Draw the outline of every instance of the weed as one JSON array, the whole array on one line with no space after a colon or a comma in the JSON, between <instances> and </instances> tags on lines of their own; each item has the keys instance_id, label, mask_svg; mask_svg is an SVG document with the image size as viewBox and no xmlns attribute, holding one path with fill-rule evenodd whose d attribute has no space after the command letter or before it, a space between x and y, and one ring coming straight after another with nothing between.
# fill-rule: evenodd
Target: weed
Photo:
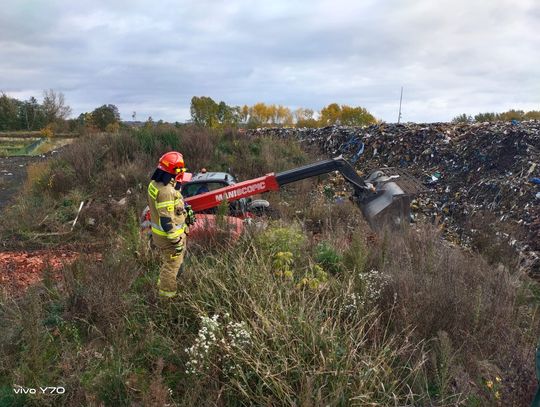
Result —
<instances>
[{"instance_id":1,"label":"weed","mask_svg":"<svg viewBox=\"0 0 540 407\"><path fill-rule=\"evenodd\" d=\"M342 256L327 242L322 242L316 247L315 254L315 259L324 269L333 274L336 274L342 271Z\"/></svg>"},{"instance_id":2,"label":"weed","mask_svg":"<svg viewBox=\"0 0 540 407\"><path fill-rule=\"evenodd\" d=\"M267 228L264 232L257 236L257 241L258 245L261 249L266 251L270 254L274 254L280 252L290 252L294 254L297 254L302 246L306 243L306 238L301 232L299 226L284 227L276 225L276 226Z\"/></svg>"},{"instance_id":3,"label":"weed","mask_svg":"<svg viewBox=\"0 0 540 407\"><path fill-rule=\"evenodd\" d=\"M294 262L293 258L293 254L288 251L286 252L278 252L274 255L273 266L274 270L274 274L279 277L282 277L289 280L293 280L293 273L292 266Z\"/></svg>"},{"instance_id":4,"label":"weed","mask_svg":"<svg viewBox=\"0 0 540 407\"><path fill-rule=\"evenodd\" d=\"M368 250L364 239L364 235L360 229L353 236L349 246L345 251L343 255L343 263L349 270L353 270L358 272L362 272L366 269L368 261Z\"/></svg>"}]
</instances>

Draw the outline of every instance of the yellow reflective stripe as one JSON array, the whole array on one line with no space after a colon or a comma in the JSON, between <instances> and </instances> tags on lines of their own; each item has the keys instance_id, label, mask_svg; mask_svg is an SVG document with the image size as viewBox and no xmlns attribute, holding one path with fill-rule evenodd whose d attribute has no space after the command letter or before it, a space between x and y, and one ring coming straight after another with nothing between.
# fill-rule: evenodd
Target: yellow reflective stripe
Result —
<instances>
[{"instance_id":1,"label":"yellow reflective stripe","mask_svg":"<svg viewBox=\"0 0 540 407\"><path fill-rule=\"evenodd\" d=\"M177 228L172 231L168 233L156 227L157 225L156 226L152 226L152 232L160 236L164 236L170 239L174 239L180 237L180 236L185 230L185 226L177 226Z\"/></svg>"},{"instance_id":2,"label":"yellow reflective stripe","mask_svg":"<svg viewBox=\"0 0 540 407\"><path fill-rule=\"evenodd\" d=\"M171 201L165 201L158 203L156 201L156 208L161 208L169 206L173 206L175 205L175 201L173 200L169 200Z\"/></svg>"},{"instance_id":3,"label":"yellow reflective stripe","mask_svg":"<svg viewBox=\"0 0 540 407\"><path fill-rule=\"evenodd\" d=\"M159 191L157 187L155 187L151 182L148 187L148 194L155 200L157 197Z\"/></svg>"},{"instance_id":4,"label":"yellow reflective stripe","mask_svg":"<svg viewBox=\"0 0 540 407\"><path fill-rule=\"evenodd\" d=\"M184 224L180 225L177 225L173 230L173 231L177 231L184 232L186 225ZM171 233L173 232L168 232Z\"/></svg>"},{"instance_id":5,"label":"yellow reflective stripe","mask_svg":"<svg viewBox=\"0 0 540 407\"><path fill-rule=\"evenodd\" d=\"M183 226L182 228L174 230L168 233L167 236L170 239L175 239L181 236L184 232L185 228Z\"/></svg>"},{"instance_id":6,"label":"yellow reflective stripe","mask_svg":"<svg viewBox=\"0 0 540 407\"><path fill-rule=\"evenodd\" d=\"M176 295L176 291L167 291L159 289L159 295L163 297L171 298L175 296Z\"/></svg>"},{"instance_id":7,"label":"yellow reflective stripe","mask_svg":"<svg viewBox=\"0 0 540 407\"><path fill-rule=\"evenodd\" d=\"M167 237L168 235L167 233L154 227L152 227L152 232L160 236L164 236Z\"/></svg>"}]
</instances>

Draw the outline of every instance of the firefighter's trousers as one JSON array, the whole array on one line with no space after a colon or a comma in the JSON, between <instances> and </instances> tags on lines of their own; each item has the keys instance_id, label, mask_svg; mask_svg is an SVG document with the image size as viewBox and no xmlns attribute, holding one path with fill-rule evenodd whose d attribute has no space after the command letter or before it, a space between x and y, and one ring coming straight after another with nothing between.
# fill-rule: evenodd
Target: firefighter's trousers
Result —
<instances>
[{"instance_id":1,"label":"firefighter's trousers","mask_svg":"<svg viewBox=\"0 0 540 407\"><path fill-rule=\"evenodd\" d=\"M157 239L154 235L154 241L160 252L162 262L160 270L160 276L158 282L159 295L166 298L175 297L177 290L177 285L176 278L180 268L184 260L186 248L186 235L184 234L181 239L184 248L180 253L176 253L175 246L164 239Z\"/></svg>"}]
</instances>

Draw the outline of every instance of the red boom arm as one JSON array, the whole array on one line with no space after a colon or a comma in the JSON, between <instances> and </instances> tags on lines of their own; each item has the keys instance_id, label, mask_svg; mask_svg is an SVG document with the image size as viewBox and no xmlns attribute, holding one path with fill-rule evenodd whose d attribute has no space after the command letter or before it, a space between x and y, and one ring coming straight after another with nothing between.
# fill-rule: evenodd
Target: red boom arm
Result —
<instances>
[{"instance_id":1,"label":"red boom arm","mask_svg":"<svg viewBox=\"0 0 540 407\"><path fill-rule=\"evenodd\" d=\"M222 201L226 200L230 202L243 198L270 191L277 191L280 187L274 174L270 173L262 177L241 182L205 193L186 198L185 202L191 206L194 212L198 212L215 207L219 206Z\"/></svg>"}]
</instances>

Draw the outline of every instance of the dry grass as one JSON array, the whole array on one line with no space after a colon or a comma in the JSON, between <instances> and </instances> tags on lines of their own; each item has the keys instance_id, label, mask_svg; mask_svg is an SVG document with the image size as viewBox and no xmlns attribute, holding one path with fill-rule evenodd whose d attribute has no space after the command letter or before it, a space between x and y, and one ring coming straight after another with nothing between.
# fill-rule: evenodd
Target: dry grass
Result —
<instances>
[{"instance_id":1,"label":"dry grass","mask_svg":"<svg viewBox=\"0 0 540 407\"><path fill-rule=\"evenodd\" d=\"M412 338L434 340L435 359L430 365L431 373L446 384L438 389L443 393L486 391L480 383L500 377L504 383L499 390L500 397L514 405L521 405L530 395L535 385L534 351L539 329L535 303L523 304L526 277L501 265L497 267L492 266L479 256L465 252L444 242L435 229L425 227L418 230L409 230L401 234L388 235L370 250L376 253L369 265L391 277L381 305L384 309L393 309L387 320L395 329L413 329ZM447 359L447 371L440 373L441 358ZM479 388L473 390L469 388L474 381ZM488 390L492 402L496 401Z\"/></svg>"},{"instance_id":2,"label":"dry grass","mask_svg":"<svg viewBox=\"0 0 540 407\"><path fill-rule=\"evenodd\" d=\"M0 404L13 405L117 406L146 405L427 405L440 406L527 405L534 389L534 346L539 333L537 312L538 302L529 285L512 268L492 266L480 257L447 245L433 229L427 227L374 236L360 219L360 211L348 202L338 203L322 197L316 180L287 189L279 199L289 205L275 205L280 222L270 222L267 230L252 229L235 246L217 240L190 251L184 272L179 275L179 297L163 304L156 295L158 260L139 237L137 214L144 204L144 186L159 154L173 147L190 153L191 168L217 163L219 170L232 166L242 178L295 166L306 158L288 144L269 140L252 141L234 133L221 134L166 127L81 142L47 168L36 169L35 173L68 177L65 183L50 188L34 183L26 187L36 195L19 203L14 210L20 225L35 230L29 214L39 208L54 219L47 229L70 217L76 199L92 199L75 240L92 242L104 235L107 245L102 258L84 257L65 269L63 284L35 286L24 298L0 298ZM15 383L30 387L64 382L69 395L51 398L15 397L10 387ZM111 206L108 195L117 200L131 190L126 206ZM80 153L83 158L81 173L70 173ZM85 216L100 220L93 228L85 224Z\"/></svg>"}]
</instances>

